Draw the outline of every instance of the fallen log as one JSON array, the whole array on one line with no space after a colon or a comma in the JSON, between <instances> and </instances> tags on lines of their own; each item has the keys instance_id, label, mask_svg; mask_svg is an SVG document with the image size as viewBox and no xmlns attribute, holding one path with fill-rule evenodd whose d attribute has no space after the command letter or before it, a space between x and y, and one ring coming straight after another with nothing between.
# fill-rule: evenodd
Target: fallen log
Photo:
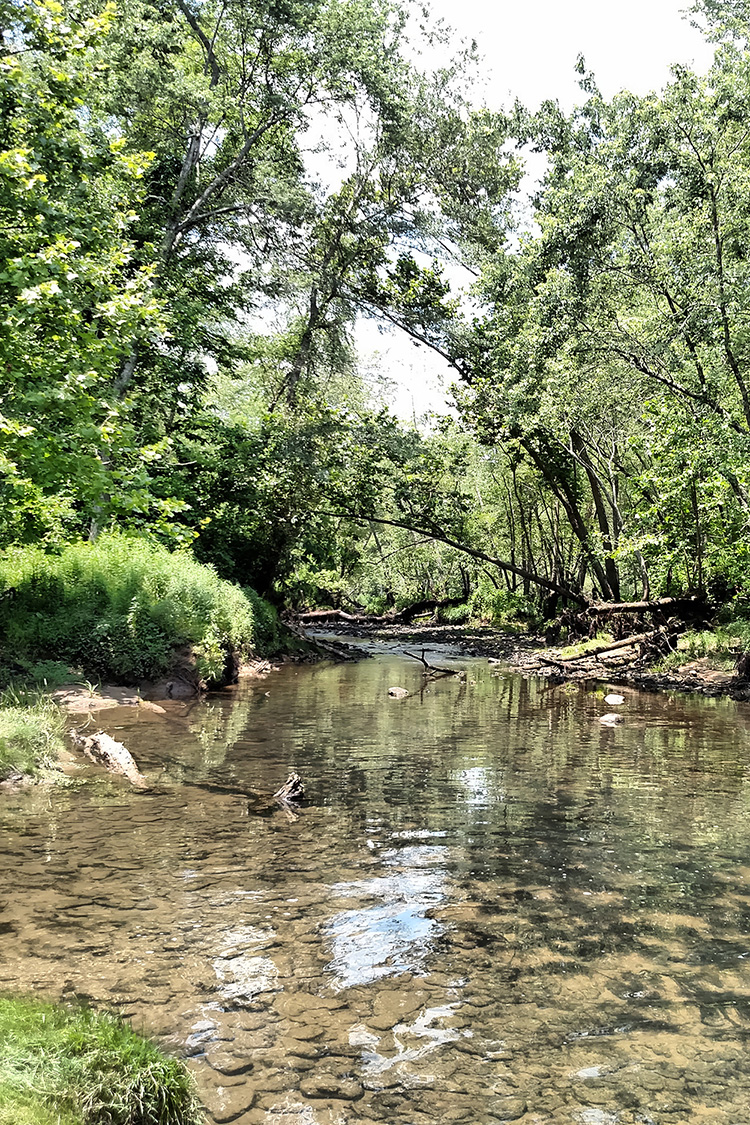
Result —
<instances>
[{"instance_id":1,"label":"fallen log","mask_svg":"<svg viewBox=\"0 0 750 1125\"><path fill-rule=\"evenodd\" d=\"M633 661L637 659L639 654L631 650L635 648L635 645L623 646L615 650L607 649L606 651L598 653L595 658L605 664L612 662Z\"/></svg>"},{"instance_id":2,"label":"fallen log","mask_svg":"<svg viewBox=\"0 0 750 1125\"><path fill-rule=\"evenodd\" d=\"M313 624L340 621L347 623L359 623L376 622L384 619L375 615L351 614L339 609L319 610L311 611L300 614L298 620L303 624Z\"/></svg>"},{"instance_id":3,"label":"fallen log","mask_svg":"<svg viewBox=\"0 0 750 1125\"><path fill-rule=\"evenodd\" d=\"M464 594L453 598L437 599L422 599L398 611L394 611L384 614L349 613L340 609L330 609L310 611L300 614L298 619L303 625L331 623L338 621L348 624L367 624L378 625L410 624L416 616L445 608L454 608L465 603L468 595Z\"/></svg>"},{"instance_id":4,"label":"fallen log","mask_svg":"<svg viewBox=\"0 0 750 1125\"><path fill-rule=\"evenodd\" d=\"M661 630L656 629L616 641L607 641L590 647L584 652L575 657L560 657L560 663L565 664L574 663L597 655L643 643L647 643L665 634Z\"/></svg>"},{"instance_id":5,"label":"fallen log","mask_svg":"<svg viewBox=\"0 0 750 1125\"><path fill-rule=\"evenodd\" d=\"M102 730L92 735L85 736L75 730L72 734L73 742L80 747L88 758L97 764L103 765L112 772L124 775L131 783L140 788L148 788L147 779L140 771L132 756L123 744L118 742Z\"/></svg>"},{"instance_id":6,"label":"fallen log","mask_svg":"<svg viewBox=\"0 0 750 1125\"><path fill-rule=\"evenodd\" d=\"M586 608L585 613L593 615L599 615L623 613L656 612L668 608L675 608L680 606L687 607L691 606L696 607L704 603L703 599L694 595L682 597L666 597L650 600L627 602L604 602L592 603Z\"/></svg>"}]
</instances>

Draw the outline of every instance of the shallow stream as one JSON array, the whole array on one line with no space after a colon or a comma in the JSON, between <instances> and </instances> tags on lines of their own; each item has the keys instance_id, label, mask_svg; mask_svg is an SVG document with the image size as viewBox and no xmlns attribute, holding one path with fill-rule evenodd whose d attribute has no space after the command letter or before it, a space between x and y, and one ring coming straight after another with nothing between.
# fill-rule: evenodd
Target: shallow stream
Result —
<instances>
[{"instance_id":1,"label":"shallow stream","mask_svg":"<svg viewBox=\"0 0 750 1125\"><path fill-rule=\"evenodd\" d=\"M421 667L396 652L354 664L287 668L199 704L169 703L166 716L124 707L100 714L95 721L126 744L153 785L147 792L84 768L86 783L9 793L0 797L0 986L59 998L78 996L116 1009L190 1061L212 1121L250 1125L427 1125L513 1121L526 1125L748 1125L750 1109L750 705L630 692L614 728L598 722L609 708L600 689L519 678L479 660L458 660L468 676L439 680L420 693ZM293 768L303 776L309 799L296 820L269 797ZM392 684L414 692L406 699L388 698Z\"/></svg>"}]
</instances>

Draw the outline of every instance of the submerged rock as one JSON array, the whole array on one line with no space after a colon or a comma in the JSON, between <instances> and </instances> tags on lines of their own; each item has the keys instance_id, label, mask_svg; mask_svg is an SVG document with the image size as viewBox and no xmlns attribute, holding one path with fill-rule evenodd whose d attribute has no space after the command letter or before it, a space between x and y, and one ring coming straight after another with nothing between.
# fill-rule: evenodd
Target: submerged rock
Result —
<instances>
[{"instance_id":1,"label":"submerged rock","mask_svg":"<svg viewBox=\"0 0 750 1125\"><path fill-rule=\"evenodd\" d=\"M316 1098L332 1098L346 1100L355 1100L361 1097L364 1092L362 1085L355 1078L323 1072L316 1072L306 1075L300 1082L300 1091L305 1097Z\"/></svg>"},{"instance_id":2,"label":"submerged rock","mask_svg":"<svg viewBox=\"0 0 750 1125\"><path fill-rule=\"evenodd\" d=\"M393 686L388 689L388 695L393 698L406 698L410 693L405 688L398 686Z\"/></svg>"},{"instance_id":3,"label":"submerged rock","mask_svg":"<svg viewBox=\"0 0 750 1125\"><path fill-rule=\"evenodd\" d=\"M515 1097L502 1097L492 1104L492 1112L493 1116L501 1121L513 1121L517 1120L525 1114L527 1110L527 1105L523 1098Z\"/></svg>"}]
</instances>

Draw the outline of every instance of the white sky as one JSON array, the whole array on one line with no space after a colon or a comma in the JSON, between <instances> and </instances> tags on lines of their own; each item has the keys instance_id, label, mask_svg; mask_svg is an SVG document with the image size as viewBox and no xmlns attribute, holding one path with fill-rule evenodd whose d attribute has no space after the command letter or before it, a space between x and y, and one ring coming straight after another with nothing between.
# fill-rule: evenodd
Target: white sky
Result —
<instances>
[{"instance_id":1,"label":"white sky","mask_svg":"<svg viewBox=\"0 0 750 1125\"><path fill-rule=\"evenodd\" d=\"M557 99L569 110L581 97L574 68L578 55L583 53L588 69L593 71L605 96L609 97L623 88L640 95L663 86L669 77L669 66L675 63L692 63L702 70L710 63L712 52L701 36L680 14L688 7L686 0L557 0L534 0L525 4L512 0L427 0L432 16L452 25L464 40L476 39L490 75L485 99L491 104L510 105L516 96L532 109L546 99Z\"/></svg>"},{"instance_id":2,"label":"white sky","mask_svg":"<svg viewBox=\"0 0 750 1125\"><path fill-rule=\"evenodd\" d=\"M451 25L463 40L475 39L484 58L479 88L483 99L491 108L509 107L516 96L532 110L546 99L557 99L567 111L584 99L574 67L580 53L606 98L625 88L639 95L662 87L669 79L669 67L676 63L690 64L703 73L711 63L712 49L680 14L687 7L686 0L588 0L470 0L426 0L433 17ZM447 367L424 348L417 349L406 339L379 333L377 326L367 321L358 327L357 338L364 359L371 362L377 351L382 371L399 386L392 406L400 416L411 419L429 409L443 410L447 392L441 389L441 375ZM453 380L449 373L442 383L446 389Z\"/></svg>"}]
</instances>

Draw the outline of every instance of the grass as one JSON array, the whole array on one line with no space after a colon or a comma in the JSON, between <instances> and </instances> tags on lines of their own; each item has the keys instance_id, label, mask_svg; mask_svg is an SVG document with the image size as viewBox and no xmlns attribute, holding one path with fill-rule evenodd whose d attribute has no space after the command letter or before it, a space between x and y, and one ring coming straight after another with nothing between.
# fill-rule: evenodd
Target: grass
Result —
<instances>
[{"instance_id":1,"label":"grass","mask_svg":"<svg viewBox=\"0 0 750 1125\"><path fill-rule=\"evenodd\" d=\"M602 633L598 633L595 637L581 642L574 645L570 645L559 650L561 659L574 659L584 655L589 651L599 646L603 643L614 642L614 637L610 634Z\"/></svg>"},{"instance_id":2,"label":"grass","mask_svg":"<svg viewBox=\"0 0 750 1125\"><path fill-rule=\"evenodd\" d=\"M0 697L0 782L17 773L34 776L51 766L64 746L65 724L62 712L50 699L38 694L27 694L7 689Z\"/></svg>"},{"instance_id":3,"label":"grass","mask_svg":"<svg viewBox=\"0 0 750 1125\"><path fill-rule=\"evenodd\" d=\"M210 684L221 682L228 654L235 653L242 659L270 653L278 643L278 621L274 610L254 593L220 579L212 568L199 563L186 552L173 552L147 539L105 534L95 543L74 543L53 556L33 547L13 548L0 555L0 636L4 637L0 663L22 672L29 668L38 680L40 667L52 673L62 665L92 679L102 678L131 683L154 678L167 671L175 649L189 644L195 654L198 673Z\"/></svg>"},{"instance_id":4,"label":"grass","mask_svg":"<svg viewBox=\"0 0 750 1125\"><path fill-rule=\"evenodd\" d=\"M750 622L741 620L726 625L718 626L712 630L688 631L679 637L675 651L666 656L659 666L665 670L674 670L691 661L704 659L710 669L722 671L733 671L741 654L750 650Z\"/></svg>"},{"instance_id":5,"label":"grass","mask_svg":"<svg viewBox=\"0 0 750 1125\"><path fill-rule=\"evenodd\" d=\"M118 1018L81 1007L67 1008L35 1000L0 997L0 1125L169 1125L205 1125L190 1075L179 1061L164 1055L153 1043L137 1034Z\"/></svg>"}]
</instances>

